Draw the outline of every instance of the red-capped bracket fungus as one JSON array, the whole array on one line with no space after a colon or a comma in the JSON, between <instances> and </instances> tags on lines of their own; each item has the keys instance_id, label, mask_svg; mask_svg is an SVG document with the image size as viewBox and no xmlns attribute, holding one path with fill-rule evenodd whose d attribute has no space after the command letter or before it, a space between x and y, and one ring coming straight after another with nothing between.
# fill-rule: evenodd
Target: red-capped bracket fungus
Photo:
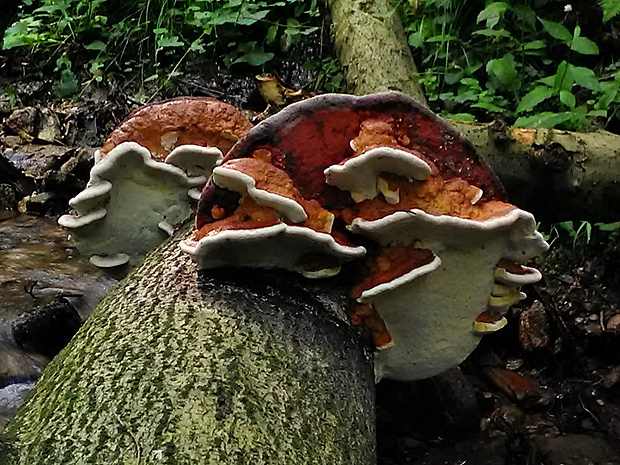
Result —
<instances>
[{"instance_id":1,"label":"red-capped bracket fungus","mask_svg":"<svg viewBox=\"0 0 620 465\"><path fill-rule=\"evenodd\" d=\"M315 278L333 277L344 262L362 259L351 292L351 318L372 336L376 346L375 369L377 379L414 380L433 376L464 361L485 334L498 330L506 323L504 315L510 305L524 296L516 287L541 279L538 271L520 265L549 248L537 230L533 215L503 201L504 191L498 179L468 141L455 129L410 98L395 92L358 97L331 93L295 103L256 126L230 150L205 187L198 204L195 231L181 245L201 267L240 266L290 269Z\"/></svg>"},{"instance_id":2,"label":"red-capped bracket fungus","mask_svg":"<svg viewBox=\"0 0 620 465\"><path fill-rule=\"evenodd\" d=\"M211 98L194 98L184 97L145 106L134 112L110 134L101 149L95 155L95 162L86 188L69 202L77 214L60 216L59 223L70 231L70 238L80 252L91 257L91 262L100 267L113 267L129 262L132 258L141 256L159 244L190 216L202 189L216 164L253 125L239 110L230 105Z\"/></svg>"}]
</instances>

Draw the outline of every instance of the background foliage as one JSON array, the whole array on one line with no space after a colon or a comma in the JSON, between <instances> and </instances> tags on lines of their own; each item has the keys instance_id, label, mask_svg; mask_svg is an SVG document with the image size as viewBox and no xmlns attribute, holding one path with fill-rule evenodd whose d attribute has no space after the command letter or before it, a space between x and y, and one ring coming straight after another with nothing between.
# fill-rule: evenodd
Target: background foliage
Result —
<instances>
[{"instance_id":1,"label":"background foliage","mask_svg":"<svg viewBox=\"0 0 620 465\"><path fill-rule=\"evenodd\" d=\"M227 67L241 65L260 68L299 42L303 36L320 35L322 20L317 0L92 0L22 0L16 20L4 32L3 49L26 48L31 55L46 57L47 62L51 62L58 77L57 92L62 96L74 95L79 85L77 76L83 68L87 70L91 80L98 83L111 73L138 75L143 82L164 78L173 78L179 71L183 62L197 56L210 59ZM331 59L324 62L307 62L306 67L329 71ZM340 84L331 81L319 73L319 77L327 87Z\"/></svg>"},{"instance_id":2,"label":"background foliage","mask_svg":"<svg viewBox=\"0 0 620 465\"><path fill-rule=\"evenodd\" d=\"M404 21L408 39L422 73L421 80L433 109L441 114L457 118L483 121L499 117L516 126L579 129L595 125L620 132L620 0L581 0L571 3L565 0L393 0ZM50 67L56 78L55 92L62 97L72 96L85 86L112 76L125 75L142 82L170 82L183 71L183 64L197 57L206 58L227 68L250 68L256 71L270 70L275 59L297 45L323 40L324 20L320 0L22 0L13 23L5 30L3 49L21 48ZM342 76L334 57L301 57L305 68L316 72L315 88L327 91L341 91Z\"/></svg>"},{"instance_id":3,"label":"background foliage","mask_svg":"<svg viewBox=\"0 0 620 465\"><path fill-rule=\"evenodd\" d=\"M618 113L620 105L620 23L617 16L620 11L620 0L605 0L599 5L589 1L575 2L546 0L475 1L441 0L400 3L410 44L423 73L422 79L427 95L437 112L468 120L501 117L518 126L533 127L559 127L575 129L591 126L619 127Z\"/></svg>"}]
</instances>

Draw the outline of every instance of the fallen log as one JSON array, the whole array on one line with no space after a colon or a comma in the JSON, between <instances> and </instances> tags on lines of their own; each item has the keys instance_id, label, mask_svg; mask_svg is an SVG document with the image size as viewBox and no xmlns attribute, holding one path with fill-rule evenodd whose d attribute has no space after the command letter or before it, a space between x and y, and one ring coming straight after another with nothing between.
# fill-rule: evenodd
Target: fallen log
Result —
<instances>
[{"instance_id":1,"label":"fallen log","mask_svg":"<svg viewBox=\"0 0 620 465\"><path fill-rule=\"evenodd\" d=\"M238 270L199 271L177 245L181 235L152 252L140 267L111 291L71 342L47 367L32 396L9 424L0 443L0 463L31 465L144 463L181 464L374 464L375 460L374 381L371 358L349 324L343 309L346 298L337 284L319 286L291 274Z\"/></svg>"},{"instance_id":2,"label":"fallen log","mask_svg":"<svg viewBox=\"0 0 620 465\"><path fill-rule=\"evenodd\" d=\"M510 201L522 208L531 211L542 221L584 220L606 222L614 222L620 218L620 136L601 130L590 132L574 132L550 129L510 128L500 124L474 124L452 121L474 144L496 172L506 188ZM380 90L400 91L424 103L423 92L416 80L417 71L397 13L388 0L328 0L333 22L335 46L346 77L349 92L360 95Z\"/></svg>"}]
</instances>

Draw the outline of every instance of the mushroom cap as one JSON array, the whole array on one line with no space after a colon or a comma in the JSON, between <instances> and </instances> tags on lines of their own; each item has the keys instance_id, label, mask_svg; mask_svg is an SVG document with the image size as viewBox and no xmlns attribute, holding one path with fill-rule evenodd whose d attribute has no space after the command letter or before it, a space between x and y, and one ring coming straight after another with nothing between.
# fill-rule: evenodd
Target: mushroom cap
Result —
<instances>
[{"instance_id":1,"label":"mushroom cap","mask_svg":"<svg viewBox=\"0 0 620 465\"><path fill-rule=\"evenodd\" d=\"M410 152L390 147L375 147L357 156L350 158L339 164L330 166L324 170L327 184L337 187L342 190L361 194L361 198L372 199L379 193L378 179L383 172L401 175L409 179L426 180L431 174L431 167L421 158Z\"/></svg>"},{"instance_id":2,"label":"mushroom cap","mask_svg":"<svg viewBox=\"0 0 620 465\"><path fill-rule=\"evenodd\" d=\"M131 113L128 118L109 134L101 149L100 157L103 158L115 147L124 142L133 141L147 148L156 161L164 161L178 146L191 145L206 147L215 147L225 154L248 131L252 128L252 123L238 110L234 106L211 98L193 97L183 97L144 106Z\"/></svg>"},{"instance_id":3,"label":"mushroom cap","mask_svg":"<svg viewBox=\"0 0 620 465\"><path fill-rule=\"evenodd\" d=\"M59 218L59 224L70 230L72 240L81 252L88 255L113 256L119 255L140 256L161 242L170 231L169 226L181 223L189 217L191 212L188 190L205 184L205 176L189 177L181 168L153 160L148 149L134 142L125 142L114 149L91 169L91 177L87 188L69 202L79 215L64 215ZM95 264L102 262L95 259Z\"/></svg>"},{"instance_id":4,"label":"mushroom cap","mask_svg":"<svg viewBox=\"0 0 620 465\"><path fill-rule=\"evenodd\" d=\"M286 171L301 194L306 199L316 199L324 207L330 210L342 208L352 202L351 197L348 193L326 183L324 171L331 166L338 165L355 154L350 142L356 137L365 122L375 120L389 123L400 149L416 152L435 165L446 179L460 177L482 190L483 200L503 198L504 192L500 182L484 160L478 156L474 147L459 131L411 98L400 93L383 93L359 97L341 94L326 94L292 104L254 127L226 155L223 162L237 158L251 157L254 152L261 151L268 153L272 164ZM197 228L210 220L210 211L213 206L213 190L206 188L199 202L197 212Z\"/></svg>"},{"instance_id":5,"label":"mushroom cap","mask_svg":"<svg viewBox=\"0 0 620 465\"><path fill-rule=\"evenodd\" d=\"M229 229L194 240L191 237L181 243L181 248L202 268L214 268L228 266L248 266L260 268L280 268L298 271L313 278L320 278L334 276L330 271L341 263L362 257L366 252L364 248L338 243L330 234L318 232L306 227L295 226L280 222L274 225L252 229ZM315 262L322 262L321 266L316 267Z\"/></svg>"}]
</instances>

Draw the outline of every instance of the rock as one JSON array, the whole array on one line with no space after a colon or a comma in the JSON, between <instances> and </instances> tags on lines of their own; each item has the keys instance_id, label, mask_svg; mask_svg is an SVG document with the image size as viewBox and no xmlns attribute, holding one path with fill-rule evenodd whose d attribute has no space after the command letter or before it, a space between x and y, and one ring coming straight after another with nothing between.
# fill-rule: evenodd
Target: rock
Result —
<instances>
[{"instance_id":1,"label":"rock","mask_svg":"<svg viewBox=\"0 0 620 465\"><path fill-rule=\"evenodd\" d=\"M616 314L610 318L609 319L606 326L607 330L620 332L620 314Z\"/></svg>"},{"instance_id":2,"label":"rock","mask_svg":"<svg viewBox=\"0 0 620 465\"><path fill-rule=\"evenodd\" d=\"M38 179L44 178L50 170L56 170L71 157L75 149L67 147L52 145L42 145L32 144L19 147L18 149L9 149L4 152L4 156L14 167L23 172L28 176Z\"/></svg>"},{"instance_id":3,"label":"rock","mask_svg":"<svg viewBox=\"0 0 620 465\"><path fill-rule=\"evenodd\" d=\"M540 453L545 460L544 463L548 465L620 465L620 458L609 443L602 438L597 436L589 436L578 434L571 434L537 441L536 445Z\"/></svg>"},{"instance_id":4,"label":"rock","mask_svg":"<svg viewBox=\"0 0 620 465\"><path fill-rule=\"evenodd\" d=\"M39 115L36 138L42 141L53 143L54 142L58 142L61 138L60 120L54 111L44 107L39 109Z\"/></svg>"},{"instance_id":5,"label":"rock","mask_svg":"<svg viewBox=\"0 0 620 465\"><path fill-rule=\"evenodd\" d=\"M545 309L541 301L535 300L530 307L522 312L519 317L519 339L523 348L529 351L542 348L548 345L550 340L549 331L549 325Z\"/></svg>"},{"instance_id":6,"label":"rock","mask_svg":"<svg viewBox=\"0 0 620 465\"><path fill-rule=\"evenodd\" d=\"M49 192L35 193L30 196L25 197L20 203L19 208L21 213L32 213L42 215L59 210L58 205L57 196L53 193ZM64 207L60 207L61 211Z\"/></svg>"},{"instance_id":7,"label":"rock","mask_svg":"<svg viewBox=\"0 0 620 465\"><path fill-rule=\"evenodd\" d=\"M23 402L34 387L34 381L30 381L24 382L10 384L0 389L0 433L5 425L14 415L18 408Z\"/></svg>"},{"instance_id":8,"label":"rock","mask_svg":"<svg viewBox=\"0 0 620 465\"><path fill-rule=\"evenodd\" d=\"M547 405L553 398L554 394L549 390L543 389L540 385L538 381L528 374L522 374L496 367L488 367L483 370L485 375L503 392L526 407L530 407L538 405Z\"/></svg>"},{"instance_id":9,"label":"rock","mask_svg":"<svg viewBox=\"0 0 620 465\"><path fill-rule=\"evenodd\" d=\"M33 311L22 315L12 323L12 333L18 346L27 351L35 352L50 357L55 356L69 341L81 326L81 318L73 306L65 298L58 301L44 305Z\"/></svg>"},{"instance_id":10,"label":"rock","mask_svg":"<svg viewBox=\"0 0 620 465\"><path fill-rule=\"evenodd\" d=\"M32 142L36 136L38 128L39 111L34 107L26 107L14 111L6 120L5 124L10 130L21 137L26 142Z\"/></svg>"},{"instance_id":11,"label":"rock","mask_svg":"<svg viewBox=\"0 0 620 465\"><path fill-rule=\"evenodd\" d=\"M17 206L17 202L14 188L8 184L0 184L0 211L15 210Z\"/></svg>"},{"instance_id":12,"label":"rock","mask_svg":"<svg viewBox=\"0 0 620 465\"><path fill-rule=\"evenodd\" d=\"M377 404L390 413L393 418L402 426L403 430L420 438L446 438L455 439L462 438L479 430L480 416L473 386L458 367L433 378L409 383L388 381L384 380L377 385Z\"/></svg>"}]
</instances>

